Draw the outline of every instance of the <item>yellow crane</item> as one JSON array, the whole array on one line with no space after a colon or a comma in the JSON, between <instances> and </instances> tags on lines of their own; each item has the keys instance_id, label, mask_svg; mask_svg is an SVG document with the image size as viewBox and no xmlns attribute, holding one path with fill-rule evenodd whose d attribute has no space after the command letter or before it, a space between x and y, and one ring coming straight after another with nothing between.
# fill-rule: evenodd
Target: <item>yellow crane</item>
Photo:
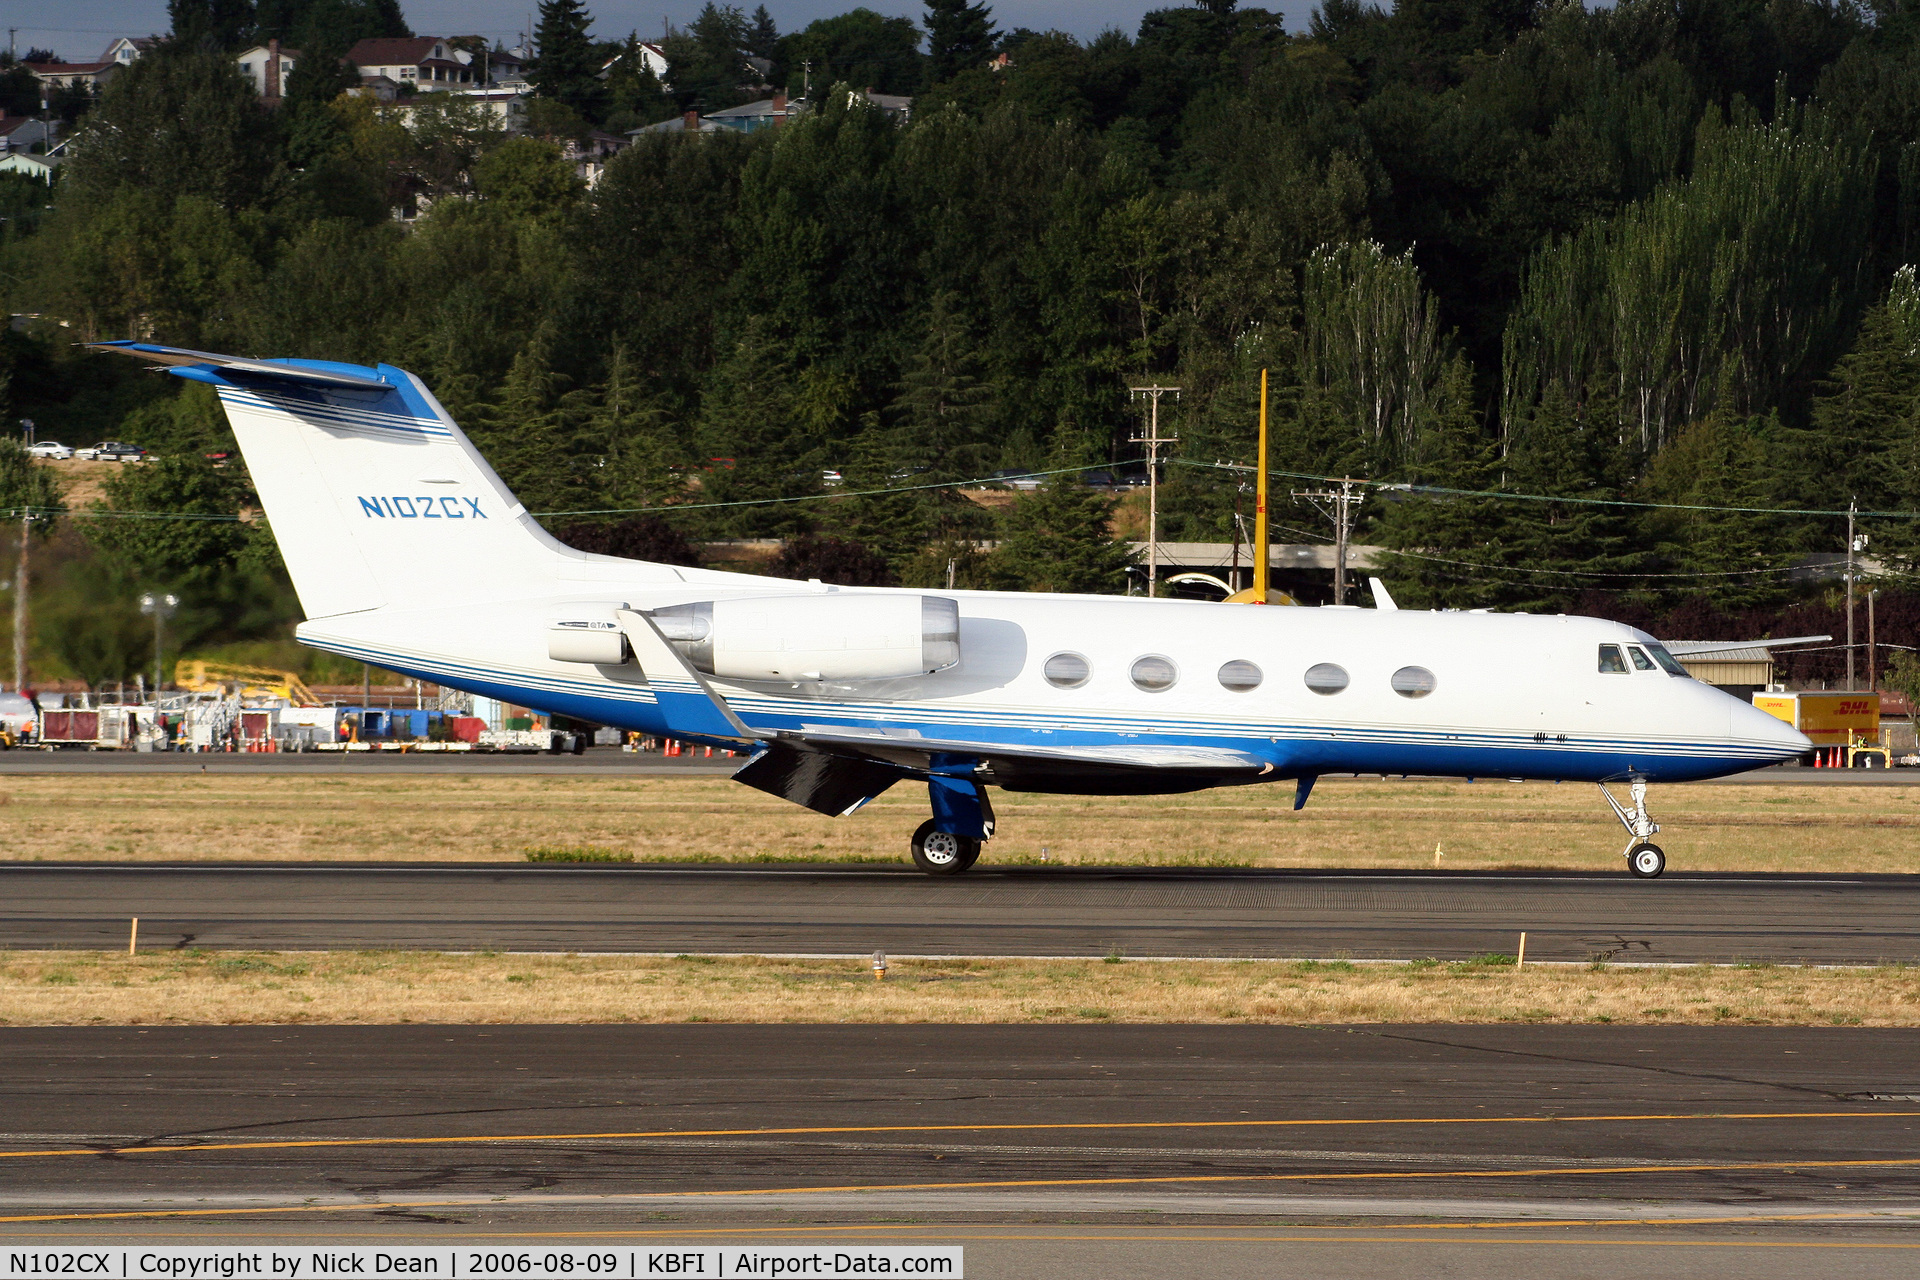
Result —
<instances>
[{"instance_id":1,"label":"yellow crane","mask_svg":"<svg viewBox=\"0 0 1920 1280\"><path fill-rule=\"evenodd\" d=\"M216 692L225 686L237 686L241 696L263 696L284 698L294 706L312 707L322 705L319 699L296 673L282 670L193 659L182 659L175 665L174 680L179 688L193 692Z\"/></svg>"}]
</instances>

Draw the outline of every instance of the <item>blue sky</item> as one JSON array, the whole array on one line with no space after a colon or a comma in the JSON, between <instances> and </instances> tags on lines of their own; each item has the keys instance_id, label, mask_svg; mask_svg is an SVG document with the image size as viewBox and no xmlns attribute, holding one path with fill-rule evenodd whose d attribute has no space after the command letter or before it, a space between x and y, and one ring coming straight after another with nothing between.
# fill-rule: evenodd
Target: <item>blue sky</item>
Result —
<instances>
[{"instance_id":1,"label":"blue sky","mask_svg":"<svg viewBox=\"0 0 1920 1280\"><path fill-rule=\"evenodd\" d=\"M143 35L167 29L166 0L0 0L6 26L19 28L14 37L17 48L50 47L71 61L94 59L115 35ZM1086 39L1113 25L1132 32L1145 11L1166 6L1167 0L1003 0L992 7L1001 30L1022 26L1037 29L1057 28ZM536 6L535 0L419 0L402 2L411 27L421 34L482 34L512 43ZM596 19L595 34L607 38L621 38L631 29L656 38L667 19L683 24L699 11L699 0L586 0ZM802 27L812 20L856 7L856 0L766 0L782 32ZM1288 30L1301 30L1313 6L1310 0L1269 0L1269 6L1286 14ZM918 0L868 0L866 8L918 18L925 10Z\"/></svg>"}]
</instances>

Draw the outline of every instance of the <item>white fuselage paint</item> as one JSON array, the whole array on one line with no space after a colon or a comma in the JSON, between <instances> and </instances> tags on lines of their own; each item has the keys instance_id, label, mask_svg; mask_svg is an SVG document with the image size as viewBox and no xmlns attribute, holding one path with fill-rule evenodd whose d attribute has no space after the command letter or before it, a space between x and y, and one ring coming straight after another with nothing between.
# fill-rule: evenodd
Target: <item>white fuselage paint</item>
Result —
<instances>
[{"instance_id":1,"label":"white fuselage paint","mask_svg":"<svg viewBox=\"0 0 1920 1280\"><path fill-rule=\"evenodd\" d=\"M1019 745L1166 743L1231 747L1272 760L1276 776L1343 771L1598 780L1636 775L1664 781L1725 775L1805 752L1806 740L1783 723L1710 686L1660 671L1601 672L1599 645L1651 644L1651 638L1620 624L1578 617L1235 605L1119 597L918 591L955 598L961 609L961 661L936 674L868 683L711 683L749 726L784 730L870 728ZM303 624L303 642L512 701L635 730L669 734L640 670L550 661L546 656L547 620L561 604L590 600L648 609L695 601L832 592L831 588L745 578L728 591L717 576L664 589L656 582L445 609L375 611ZM1046 658L1065 651L1085 656L1092 673L1079 688L1056 688L1041 674ZM1152 693L1136 687L1128 674L1136 659L1152 655L1171 660L1179 674L1172 687ZM1413 699L1393 691L1392 674L1411 665L1433 673L1433 692ZM1259 666L1263 681L1244 692L1222 687L1217 672L1235 659ZM1304 673L1321 662L1343 667L1350 682L1336 694L1312 692Z\"/></svg>"}]
</instances>

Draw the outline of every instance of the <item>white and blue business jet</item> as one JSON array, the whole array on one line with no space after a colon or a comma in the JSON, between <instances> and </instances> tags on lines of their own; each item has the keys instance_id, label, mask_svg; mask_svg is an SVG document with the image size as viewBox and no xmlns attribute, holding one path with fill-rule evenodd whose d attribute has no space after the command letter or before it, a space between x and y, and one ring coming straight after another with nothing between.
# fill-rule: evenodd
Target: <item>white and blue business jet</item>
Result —
<instances>
[{"instance_id":1,"label":"white and blue business jet","mask_svg":"<svg viewBox=\"0 0 1920 1280\"><path fill-rule=\"evenodd\" d=\"M1125 797L1290 779L1298 809L1321 774L1403 774L1596 781L1631 837L1625 853L1632 874L1653 878L1665 868L1644 799L1647 783L1712 779L1796 757L1812 746L1797 730L1687 675L1655 638L1625 625L1582 617L1395 610L1376 584L1377 609L1249 607L1160 599L1020 593L853 588L641 562L580 552L555 542L525 510L419 379L400 369L292 359L256 360L129 342L97 344L213 386L221 398L307 617L296 633L302 643L459 689L596 723L750 752L736 780L828 815L846 815L902 780L926 784L933 814L911 837L916 864L935 875L966 871L995 826L988 788ZM1627 783L1630 802L1619 802L1606 784Z\"/></svg>"}]
</instances>

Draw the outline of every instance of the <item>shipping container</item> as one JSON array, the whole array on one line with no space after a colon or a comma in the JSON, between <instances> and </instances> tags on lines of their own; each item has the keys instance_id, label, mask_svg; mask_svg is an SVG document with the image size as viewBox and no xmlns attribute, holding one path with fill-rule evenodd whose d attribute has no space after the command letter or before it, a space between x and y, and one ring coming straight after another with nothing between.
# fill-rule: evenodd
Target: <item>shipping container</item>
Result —
<instances>
[{"instance_id":1,"label":"shipping container","mask_svg":"<svg viewBox=\"0 0 1920 1280\"><path fill-rule=\"evenodd\" d=\"M1846 746L1851 743L1878 743L1880 726L1880 700L1874 693L1822 691L1801 691L1788 693L1756 693L1753 698L1753 705L1800 730L1818 747Z\"/></svg>"}]
</instances>

